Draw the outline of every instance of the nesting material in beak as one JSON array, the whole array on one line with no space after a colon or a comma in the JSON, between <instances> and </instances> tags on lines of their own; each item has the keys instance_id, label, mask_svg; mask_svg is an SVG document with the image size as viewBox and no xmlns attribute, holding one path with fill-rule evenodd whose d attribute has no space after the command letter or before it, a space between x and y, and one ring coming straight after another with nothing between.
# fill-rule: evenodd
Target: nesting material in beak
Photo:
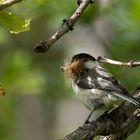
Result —
<instances>
[{"instance_id":1,"label":"nesting material in beak","mask_svg":"<svg viewBox=\"0 0 140 140\"><path fill-rule=\"evenodd\" d=\"M77 61L71 62L73 63L69 63L63 64L65 65L61 67L61 70L66 73L67 76L72 79L74 78L74 79L79 77L84 71L84 65L83 61L75 60Z\"/></svg>"}]
</instances>

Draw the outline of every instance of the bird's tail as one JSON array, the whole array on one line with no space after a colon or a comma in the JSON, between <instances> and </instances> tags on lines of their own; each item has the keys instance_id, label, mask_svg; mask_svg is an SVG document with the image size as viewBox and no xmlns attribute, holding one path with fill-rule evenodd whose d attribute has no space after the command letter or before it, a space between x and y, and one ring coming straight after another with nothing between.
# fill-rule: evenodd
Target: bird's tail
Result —
<instances>
[{"instance_id":1,"label":"bird's tail","mask_svg":"<svg viewBox=\"0 0 140 140\"><path fill-rule=\"evenodd\" d=\"M118 93L112 93L115 95L129 102L130 102L139 108L140 108L140 101L139 101L135 98L132 96L128 94L124 94L120 93L116 92Z\"/></svg>"}]
</instances>

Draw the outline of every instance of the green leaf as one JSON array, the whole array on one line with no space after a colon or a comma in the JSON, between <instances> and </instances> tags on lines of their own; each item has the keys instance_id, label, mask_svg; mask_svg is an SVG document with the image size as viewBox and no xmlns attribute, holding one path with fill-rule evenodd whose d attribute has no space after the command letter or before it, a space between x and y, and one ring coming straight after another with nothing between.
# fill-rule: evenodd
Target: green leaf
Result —
<instances>
[{"instance_id":1,"label":"green leaf","mask_svg":"<svg viewBox=\"0 0 140 140\"><path fill-rule=\"evenodd\" d=\"M28 31L30 28L30 23L31 19L29 18L24 18L21 16L17 16L16 14L9 12L0 12L0 23L4 26L9 30L10 30L10 33L19 34L17 33Z\"/></svg>"}]
</instances>

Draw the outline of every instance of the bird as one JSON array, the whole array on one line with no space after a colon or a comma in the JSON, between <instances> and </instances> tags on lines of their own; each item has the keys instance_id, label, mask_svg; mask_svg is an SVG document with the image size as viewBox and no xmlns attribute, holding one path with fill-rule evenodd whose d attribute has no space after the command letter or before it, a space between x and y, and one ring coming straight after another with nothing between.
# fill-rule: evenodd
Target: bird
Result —
<instances>
[{"instance_id":1,"label":"bird","mask_svg":"<svg viewBox=\"0 0 140 140\"><path fill-rule=\"evenodd\" d=\"M88 123L90 118L92 114L95 110L104 110L105 112L110 110L119 105L124 101L127 101L133 104L139 108L140 108L140 103L137 99L130 95L130 94L127 89L123 87L119 80L116 79L108 70L101 66L100 62L93 57L92 55L85 53L81 53L74 55L71 60L71 61L65 64L61 67L62 71L66 73L66 75L72 82L72 87L77 97L80 99L87 109L91 111L86 120L85 123Z\"/></svg>"}]
</instances>

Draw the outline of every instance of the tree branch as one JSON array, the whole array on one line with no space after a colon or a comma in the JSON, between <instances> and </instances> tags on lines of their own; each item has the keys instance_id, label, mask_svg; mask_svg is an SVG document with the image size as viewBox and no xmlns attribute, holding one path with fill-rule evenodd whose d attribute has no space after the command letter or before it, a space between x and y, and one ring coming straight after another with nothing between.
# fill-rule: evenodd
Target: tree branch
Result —
<instances>
[{"instance_id":1,"label":"tree branch","mask_svg":"<svg viewBox=\"0 0 140 140\"><path fill-rule=\"evenodd\" d=\"M6 0L0 4L0 10L2 10L11 6L22 1L23 0Z\"/></svg>"},{"instance_id":2,"label":"tree branch","mask_svg":"<svg viewBox=\"0 0 140 140\"><path fill-rule=\"evenodd\" d=\"M138 126L140 122L140 109L137 109L130 117L126 122L125 121L123 125L122 123L122 125L119 132L117 134L113 134L109 136L103 138L106 140L125 140L130 134L134 133Z\"/></svg>"},{"instance_id":3,"label":"tree branch","mask_svg":"<svg viewBox=\"0 0 140 140\"><path fill-rule=\"evenodd\" d=\"M119 139L119 140L123 140L136 130L140 122L140 111L138 110L136 110L136 108L133 104L126 102L125 102L119 106L109 113L105 113L99 117L98 117L96 121L93 121L87 124L85 124L81 127L80 127L76 130L70 134L66 136L62 139L60 140L91 140L95 137L99 135L108 136L109 134L108 140L116 140L118 139L111 139L112 137L117 138L119 137L124 139ZM135 92L137 94L135 97L140 100L140 87L138 87ZM135 113L132 115L133 111ZM110 135L113 134L115 135Z\"/></svg>"},{"instance_id":4,"label":"tree branch","mask_svg":"<svg viewBox=\"0 0 140 140\"><path fill-rule=\"evenodd\" d=\"M114 65L125 66L132 67L130 68L140 66L140 62L135 62L132 60L128 62L122 62L110 59L109 59L105 57L100 56L96 59L100 62L103 63L113 64Z\"/></svg>"},{"instance_id":5,"label":"tree branch","mask_svg":"<svg viewBox=\"0 0 140 140\"><path fill-rule=\"evenodd\" d=\"M65 18L63 21L63 23L61 27L57 30L55 34L50 37L47 41L42 41L38 44L36 45L34 49L36 53L37 52L46 52L51 46L53 44L58 40L66 33L69 31L72 31L73 29L73 27L76 22L88 6L91 2L92 3L94 2L91 0L82 0L78 1L80 0L76 1L78 2L79 6L73 14L73 15L66 20Z\"/></svg>"}]
</instances>

